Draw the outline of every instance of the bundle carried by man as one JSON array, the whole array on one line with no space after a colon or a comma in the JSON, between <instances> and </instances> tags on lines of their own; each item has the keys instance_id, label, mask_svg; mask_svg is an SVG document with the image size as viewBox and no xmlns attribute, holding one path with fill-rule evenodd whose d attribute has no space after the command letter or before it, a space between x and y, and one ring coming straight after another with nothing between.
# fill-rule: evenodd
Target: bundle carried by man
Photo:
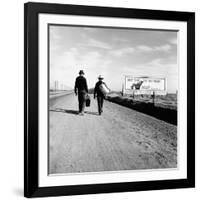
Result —
<instances>
[{"instance_id":1,"label":"bundle carried by man","mask_svg":"<svg viewBox=\"0 0 200 200\"><path fill-rule=\"evenodd\" d=\"M102 94L105 96L109 93L110 93L110 90L104 82L102 82L99 86L99 88ZM103 78L101 75L97 78L100 80L104 79Z\"/></svg>"},{"instance_id":2,"label":"bundle carried by man","mask_svg":"<svg viewBox=\"0 0 200 200\"><path fill-rule=\"evenodd\" d=\"M110 89L105 85L107 84L103 83L99 85L99 88L102 93L106 96L110 91Z\"/></svg>"}]
</instances>

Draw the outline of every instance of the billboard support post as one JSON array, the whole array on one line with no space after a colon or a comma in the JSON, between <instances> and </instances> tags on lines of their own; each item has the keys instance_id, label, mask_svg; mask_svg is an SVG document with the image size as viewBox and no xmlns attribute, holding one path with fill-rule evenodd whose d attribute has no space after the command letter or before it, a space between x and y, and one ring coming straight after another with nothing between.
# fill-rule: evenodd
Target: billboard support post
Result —
<instances>
[{"instance_id":1,"label":"billboard support post","mask_svg":"<svg viewBox=\"0 0 200 200\"><path fill-rule=\"evenodd\" d=\"M122 96L124 96L124 84L122 84Z\"/></svg>"}]
</instances>

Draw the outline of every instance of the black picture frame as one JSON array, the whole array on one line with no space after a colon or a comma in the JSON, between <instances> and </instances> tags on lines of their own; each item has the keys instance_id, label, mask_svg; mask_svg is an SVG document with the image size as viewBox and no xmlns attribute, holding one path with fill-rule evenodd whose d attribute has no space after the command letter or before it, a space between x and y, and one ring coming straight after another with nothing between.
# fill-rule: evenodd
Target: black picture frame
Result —
<instances>
[{"instance_id":1,"label":"black picture frame","mask_svg":"<svg viewBox=\"0 0 200 200\"><path fill-rule=\"evenodd\" d=\"M48 196L71 195L102 193L135 191L154 190L178 188L184 188L195 187L195 13L191 12L162 11L158 10L153 10L118 8L75 5L52 4L40 3L33 3L29 2L24 5L24 197L41 197ZM144 19L163 20L187 22L187 179L161 180L137 182L129 182L81 185L65 186L47 187L39 187L38 180L38 175L39 171L38 164L39 163L38 156L38 117L39 111L38 100L39 94L38 89L39 85L38 72L38 16L40 13L44 13L68 15L91 16L111 17L130 18Z\"/></svg>"}]
</instances>

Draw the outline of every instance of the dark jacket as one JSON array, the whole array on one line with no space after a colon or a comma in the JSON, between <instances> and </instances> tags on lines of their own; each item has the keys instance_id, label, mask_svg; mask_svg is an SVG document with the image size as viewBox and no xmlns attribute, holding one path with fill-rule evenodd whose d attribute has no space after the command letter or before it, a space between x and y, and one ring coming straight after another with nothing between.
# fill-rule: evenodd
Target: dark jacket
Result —
<instances>
[{"instance_id":1,"label":"dark jacket","mask_svg":"<svg viewBox=\"0 0 200 200\"><path fill-rule=\"evenodd\" d=\"M83 92L87 92L88 94L88 88L86 78L82 76L78 76L76 79L75 84L74 91L76 94L78 89L78 93Z\"/></svg>"},{"instance_id":2,"label":"dark jacket","mask_svg":"<svg viewBox=\"0 0 200 200\"><path fill-rule=\"evenodd\" d=\"M99 87L102 83L105 84L106 88L108 86L104 83L106 82L100 81L98 81L95 86L94 91L94 97L95 97L97 93L97 96L104 96L104 95L101 91Z\"/></svg>"}]
</instances>

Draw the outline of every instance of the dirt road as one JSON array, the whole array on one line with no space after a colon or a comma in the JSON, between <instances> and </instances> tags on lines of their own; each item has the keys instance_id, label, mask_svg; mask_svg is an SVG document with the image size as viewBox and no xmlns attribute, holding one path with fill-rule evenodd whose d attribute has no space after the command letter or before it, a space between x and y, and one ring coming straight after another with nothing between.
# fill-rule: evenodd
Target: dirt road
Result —
<instances>
[{"instance_id":1,"label":"dirt road","mask_svg":"<svg viewBox=\"0 0 200 200\"><path fill-rule=\"evenodd\" d=\"M49 171L51 174L58 173L91 172L142 169L169 168L173 168L177 167L177 128L176 126L130 109L107 101L104 104L104 110L103 115L99 116L97 112L97 105L96 100L92 99L91 106L87 108L84 116L77 115L78 103L77 97L72 94L50 100L49 124L50 122L49 135Z\"/></svg>"}]
</instances>

